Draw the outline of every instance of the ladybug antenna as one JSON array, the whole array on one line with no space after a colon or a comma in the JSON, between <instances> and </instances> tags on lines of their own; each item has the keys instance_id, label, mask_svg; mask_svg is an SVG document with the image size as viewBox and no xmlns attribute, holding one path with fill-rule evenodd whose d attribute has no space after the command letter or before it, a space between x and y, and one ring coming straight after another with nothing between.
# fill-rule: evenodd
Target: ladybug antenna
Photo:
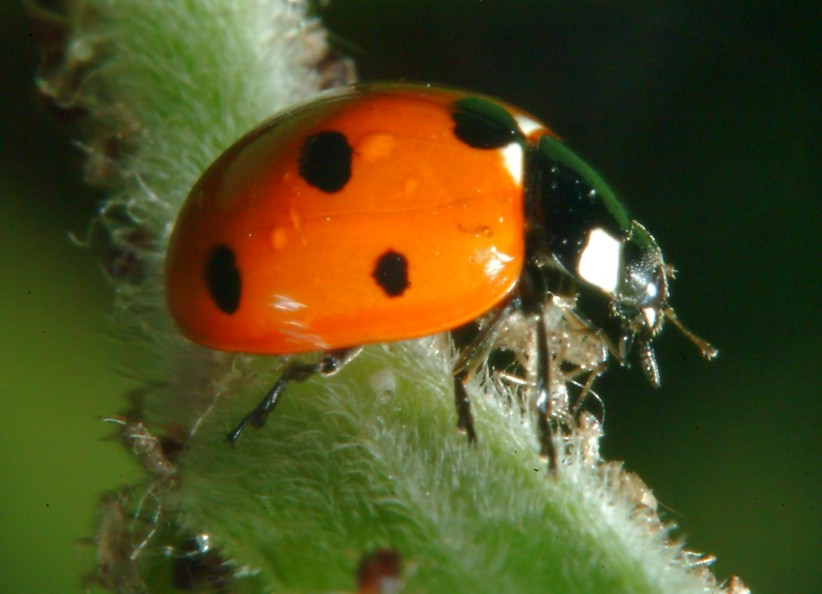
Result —
<instances>
[{"instance_id":1,"label":"ladybug antenna","mask_svg":"<svg viewBox=\"0 0 822 594\"><path fill-rule=\"evenodd\" d=\"M678 319L673 309L669 306L663 309L662 312L667 319L687 338L696 346L699 348L702 354L706 359L711 360L715 358L720 353L718 349L686 328Z\"/></svg>"}]
</instances>

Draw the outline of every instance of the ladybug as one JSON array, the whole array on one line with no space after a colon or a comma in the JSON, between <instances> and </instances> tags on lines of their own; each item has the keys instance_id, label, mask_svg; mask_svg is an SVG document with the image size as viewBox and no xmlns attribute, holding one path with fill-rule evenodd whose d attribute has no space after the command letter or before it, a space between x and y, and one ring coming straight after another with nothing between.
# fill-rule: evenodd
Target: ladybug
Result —
<instances>
[{"instance_id":1,"label":"ladybug","mask_svg":"<svg viewBox=\"0 0 822 594\"><path fill-rule=\"evenodd\" d=\"M652 342L668 318L711 359L718 351L682 327L669 304L669 280L673 274L653 236L629 214L603 179L548 128L524 111L482 95L428 84L359 84L325 92L314 99L273 116L229 147L196 182L179 214L168 248L165 276L168 309L185 337L218 350L281 355L317 351L325 352L317 363L292 363L265 398L227 437L232 443L249 423L260 427L289 382L332 373L356 354L358 345L409 339L455 329L481 317L487 321L475 339L463 347L454 371L458 425L473 442L476 438L465 383L487 354L486 343L514 312L533 322L542 450L551 457L548 340L543 314L552 297L551 278L561 275L604 304L615 327L607 344L622 363L634 347L646 376L654 386L660 383Z\"/></svg>"}]
</instances>

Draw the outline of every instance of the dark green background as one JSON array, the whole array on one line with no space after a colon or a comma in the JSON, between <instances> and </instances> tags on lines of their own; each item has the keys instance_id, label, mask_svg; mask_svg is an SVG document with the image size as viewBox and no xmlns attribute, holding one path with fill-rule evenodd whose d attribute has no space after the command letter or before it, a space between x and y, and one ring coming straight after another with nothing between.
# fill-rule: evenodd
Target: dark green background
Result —
<instances>
[{"instance_id":1,"label":"dark green background","mask_svg":"<svg viewBox=\"0 0 822 594\"><path fill-rule=\"evenodd\" d=\"M822 89L822 12L816 3L746 2L605 2L337 0L322 12L339 47L355 57L364 80L405 78L464 86L507 99L544 119L615 185L637 218L650 228L680 272L673 286L673 301L683 321L723 349L719 360L709 365L671 328L657 341L664 387L654 392L636 371L611 370L596 387L607 403L605 455L622 460L650 484L670 519L680 524L691 548L716 554L718 575L740 574L756 592L810 592L820 587L820 418L819 234L822 229ZM79 588L73 578L91 554L75 539L90 534L96 493L126 481L135 471L116 445L100 441L109 431L96 417L123 409L123 392L137 383L124 378L136 355L106 335L110 298L100 270L99 248L81 249L68 242L67 231L83 232L101 197L81 184L82 153L70 143L69 129L45 111L31 85L37 54L20 6L2 2L0 143L1 343L5 372L0 377L4 405L0 420L0 453L4 486L0 493L0 592L69 592Z\"/></svg>"}]
</instances>

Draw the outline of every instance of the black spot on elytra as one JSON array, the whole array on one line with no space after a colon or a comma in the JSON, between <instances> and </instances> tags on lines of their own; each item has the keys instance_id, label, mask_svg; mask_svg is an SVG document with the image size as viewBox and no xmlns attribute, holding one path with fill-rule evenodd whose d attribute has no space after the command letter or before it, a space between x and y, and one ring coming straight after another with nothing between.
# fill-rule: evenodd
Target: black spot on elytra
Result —
<instances>
[{"instance_id":1,"label":"black spot on elytra","mask_svg":"<svg viewBox=\"0 0 822 594\"><path fill-rule=\"evenodd\" d=\"M455 124L453 131L458 139L472 148L483 149L498 149L520 139L522 135L516 122L507 110L500 105L490 100L479 97L468 97L455 102L452 118Z\"/></svg>"},{"instance_id":2,"label":"black spot on elytra","mask_svg":"<svg viewBox=\"0 0 822 594\"><path fill-rule=\"evenodd\" d=\"M344 134L337 131L323 131L307 137L304 142L299 160L300 175L308 184L328 193L333 193L342 189L351 178L351 170L352 150Z\"/></svg>"},{"instance_id":3,"label":"black spot on elytra","mask_svg":"<svg viewBox=\"0 0 822 594\"><path fill-rule=\"evenodd\" d=\"M237 266L234 252L227 245L221 244L211 250L207 259L204 271L205 282L212 300L220 311L227 314L233 314L238 308L240 303L242 284L241 273Z\"/></svg>"},{"instance_id":4,"label":"black spot on elytra","mask_svg":"<svg viewBox=\"0 0 822 594\"><path fill-rule=\"evenodd\" d=\"M405 256L397 252L390 250L380 256L373 271L372 276L376 282L385 292L390 297L399 297L409 287L408 272L408 262Z\"/></svg>"}]
</instances>

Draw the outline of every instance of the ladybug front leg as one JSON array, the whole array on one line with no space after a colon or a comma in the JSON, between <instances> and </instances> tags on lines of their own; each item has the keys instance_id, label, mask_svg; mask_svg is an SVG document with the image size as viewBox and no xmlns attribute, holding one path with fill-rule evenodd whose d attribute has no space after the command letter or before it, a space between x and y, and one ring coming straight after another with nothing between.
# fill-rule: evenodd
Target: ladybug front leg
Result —
<instances>
[{"instance_id":1,"label":"ladybug front leg","mask_svg":"<svg viewBox=\"0 0 822 594\"><path fill-rule=\"evenodd\" d=\"M360 352L361 348L353 348L330 351L315 363L293 363L288 366L281 376L258 405L240 421L238 425L227 435L226 441L233 444L240 436L248 424L258 428L263 426L267 417L274 409L278 403L283 392L290 382L302 382L317 373L324 375L332 375L353 359Z\"/></svg>"}]
</instances>

